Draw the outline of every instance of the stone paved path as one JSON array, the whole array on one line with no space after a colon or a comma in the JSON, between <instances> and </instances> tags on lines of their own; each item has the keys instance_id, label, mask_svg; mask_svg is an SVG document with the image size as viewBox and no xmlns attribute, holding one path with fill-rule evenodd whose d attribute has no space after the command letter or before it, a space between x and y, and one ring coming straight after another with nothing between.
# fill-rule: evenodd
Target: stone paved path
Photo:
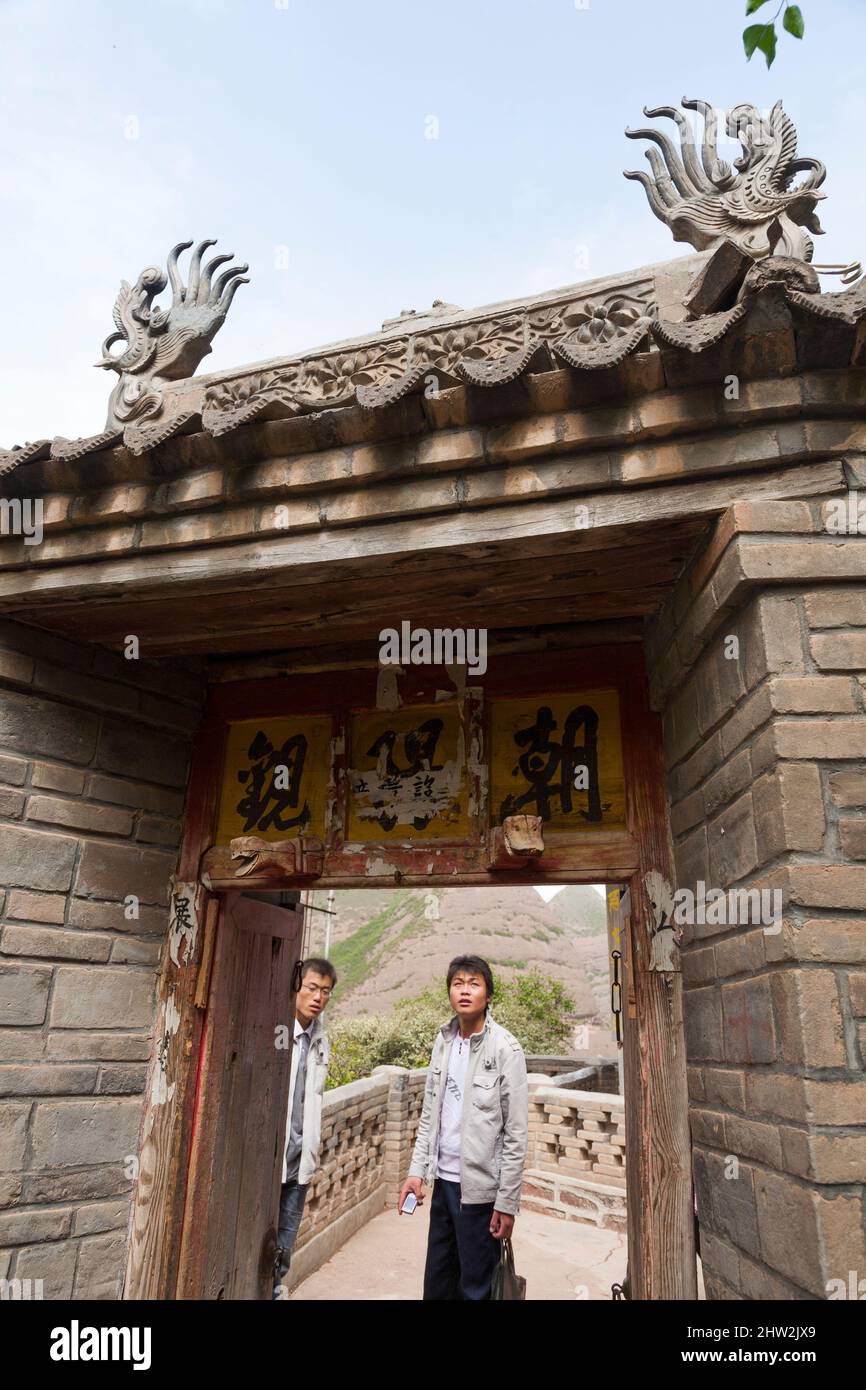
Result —
<instances>
[{"instance_id":1,"label":"stone paved path","mask_svg":"<svg viewBox=\"0 0 866 1390\"><path fill-rule=\"evenodd\" d=\"M327 1263L300 1284L290 1296L290 1300L385 1300L408 1301L421 1299L429 1201L412 1216L400 1216L395 1210L382 1213L357 1232ZM623 1279L626 1266L626 1235L597 1229L593 1226L562 1220L532 1211L521 1211L515 1224L514 1246L517 1271L527 1279L527 1299L568 1301L580 1299L610 1299L610 1285Z\"/></svg>"}]
</instances>

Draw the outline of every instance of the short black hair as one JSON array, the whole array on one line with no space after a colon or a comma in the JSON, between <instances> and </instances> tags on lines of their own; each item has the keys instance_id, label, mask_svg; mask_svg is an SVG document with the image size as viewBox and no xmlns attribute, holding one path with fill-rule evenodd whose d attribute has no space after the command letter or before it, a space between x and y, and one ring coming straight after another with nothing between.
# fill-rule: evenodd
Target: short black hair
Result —
<instances>
[{"instance_id":1,"label":"short black hair","mask_svg":"<svg viewBox=\"0 0 866 1390\"><path fill-rule=\"evenodd\" d=\"M489 1008L490 1002L494 995L494 983L491 968L487 961L477 955L465 954L454 958L448 966L446 983L449 991L454 977L458 971L472 972L481 975L485 983L488 997L486 1008Z\"/></svg>"},{"instance_id":2,"label":"short black hair","mask_svg":"<svg viewBox=\"0 0 866 1390\"><path fill-rule=\"evenodd\" d=\"M301 980L302 983L306 976L311 970L321 975L330 977L332 981L332 987L335 987L337 983L337 974L335 969L331 962L324 958L309 958L302 961Z\"/></svg>"}]
</instances>

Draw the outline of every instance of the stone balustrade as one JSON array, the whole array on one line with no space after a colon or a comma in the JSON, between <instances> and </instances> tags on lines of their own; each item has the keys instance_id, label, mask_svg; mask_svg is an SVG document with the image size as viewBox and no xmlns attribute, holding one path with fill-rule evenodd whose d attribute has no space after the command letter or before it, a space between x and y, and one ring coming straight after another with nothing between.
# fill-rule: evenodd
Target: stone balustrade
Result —
<instances>
[{"instance_id":1,"label":"stone balustrade","mask_svg":"<svg viewBox=\"0 0 866 1390\"><path fill-rule=\"evenodd\" d=\"M567 1089L553 1085L547 1076L529 1075L529 1139L521 1205L567 1219L590 1222L606 1229L626 1229L625 1119L623 1098L619 1095Z\"/></svg>"},{"instance_id":2,"label":"stone balustrade","mask_svg":"<svg viewBox=\"0 0 866 1390\"><path fill-rule=\"evenodd\" d=\"M619 1089L619 1072L618 1057L615 1051L608 1055L586 1054L578 1058L574 1056L534 1055L526 1054L527 1069L529 1073L557 1079L555 1084L563 1084L559 1079L577 1071L591 1071L592 1075L588 1075L573 1087L582 1091L598 1091L613 1092Z\"/></svg>"},{"instance_id":3,"label":"stone balustrade","mask_svg":"<svg viewBox=\"0 0 866 1390\"><path fill-rule=\"evenodd\" d=\"M290 1289L314 1272L366 1222L396 1201L408 1170L423 1102L427 1068L376 1067L371 1076L327 1092L323 1102L321 1165L310 1186L287 1282ZM622 1097L606 1093L568 1090L553 1084L550 1076L530 1073L529 1142L521 1206L567 1219L589 1221L604 1228L625 1229L625 1191L624 1122ZM575 1058L560 1058L560 1071L575 1067ZM528 1058L532 1066L542 1059Z\"/></svg>"},{"instance_id":4,"label":"stone balustrade","mask_svg":"<svg viewBox=\"0 0 866 1390\"><path fill-rule=\"evenodd\" d=\"M617 1095L563 1089L542 1083L531 1087L528 1166L557 1171L625 1190L625 1128L623 1098Z\"/></svg>"}]
</instances>

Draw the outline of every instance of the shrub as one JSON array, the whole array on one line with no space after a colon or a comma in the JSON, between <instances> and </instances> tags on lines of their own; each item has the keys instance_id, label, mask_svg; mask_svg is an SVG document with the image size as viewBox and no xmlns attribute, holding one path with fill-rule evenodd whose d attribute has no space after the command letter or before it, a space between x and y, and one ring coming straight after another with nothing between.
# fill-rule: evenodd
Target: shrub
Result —
<instances>
[{"instance_id":1,"label":"shrub","mask_svg":"<svg viewBox=\"0 0 866 1390\"><path fill-rule=\"evenodd\" d=\"M328 1029L331 1045L328 1090L369 1075L377 1065L394 1065L413 1068L427 1065L438 1028L453 1014L444 984L429 987L415 997L400 1000L390 1016L375 1014L340 1020ZM509 1030L529 1053L556 1053L570 1036L573 1024L574 1001L560 981L546 977L536 967L510 980L497 982L491 1012L496 1021Z\"/></svg>"}]
</instances>

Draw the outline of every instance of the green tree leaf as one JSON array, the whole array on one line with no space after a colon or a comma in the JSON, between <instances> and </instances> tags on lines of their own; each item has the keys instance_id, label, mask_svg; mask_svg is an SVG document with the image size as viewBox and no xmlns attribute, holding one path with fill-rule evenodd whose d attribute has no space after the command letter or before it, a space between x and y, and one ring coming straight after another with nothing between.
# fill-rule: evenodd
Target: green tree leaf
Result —
<instances>
[{"instance_id":1,"label":"green tree leaf","mask_svg":"<svg viewBox=\"0 0 866 1390\"><path fill-rule=\"evenodd\" d=\"M763 26L754 25L746 28L743 34L743 42L747 60L751 58L757 46L757 42L760 30Z\"/></svg>"},{"instance_id":2,"label":"green tree leaf","mask_svg":"<svg viewBox=\"0 0 866 1390\"><path fill-rule=\"evenodd\" d=\"M747 0L746 15L750 15L756 11L769 1L767 0Z\"/></svg>"},{"instance_id":3,"label":"green tree leaf","mask_svg":"<svg viewBox=\"0 0 866 1390\"><path fill-rule=\"evenodd\" d=\"M768 69L771 66L776 54L777 37L774 24L758 24L747 27L743 34L743 42L747 58L750 59L757 48L765 54Z\"/></svg>"},{"instance_id":4,"label":"green tree leaf","mask_svg":"<svg viewBox=\"0 0 866 1390\"><path fill-rule=\"evenodd\" d=\"M783 22L784 29L798 39L802 39L804 32L804 19L799 5L788 5L784 11Z\"/></svg>"}]
</instances>

